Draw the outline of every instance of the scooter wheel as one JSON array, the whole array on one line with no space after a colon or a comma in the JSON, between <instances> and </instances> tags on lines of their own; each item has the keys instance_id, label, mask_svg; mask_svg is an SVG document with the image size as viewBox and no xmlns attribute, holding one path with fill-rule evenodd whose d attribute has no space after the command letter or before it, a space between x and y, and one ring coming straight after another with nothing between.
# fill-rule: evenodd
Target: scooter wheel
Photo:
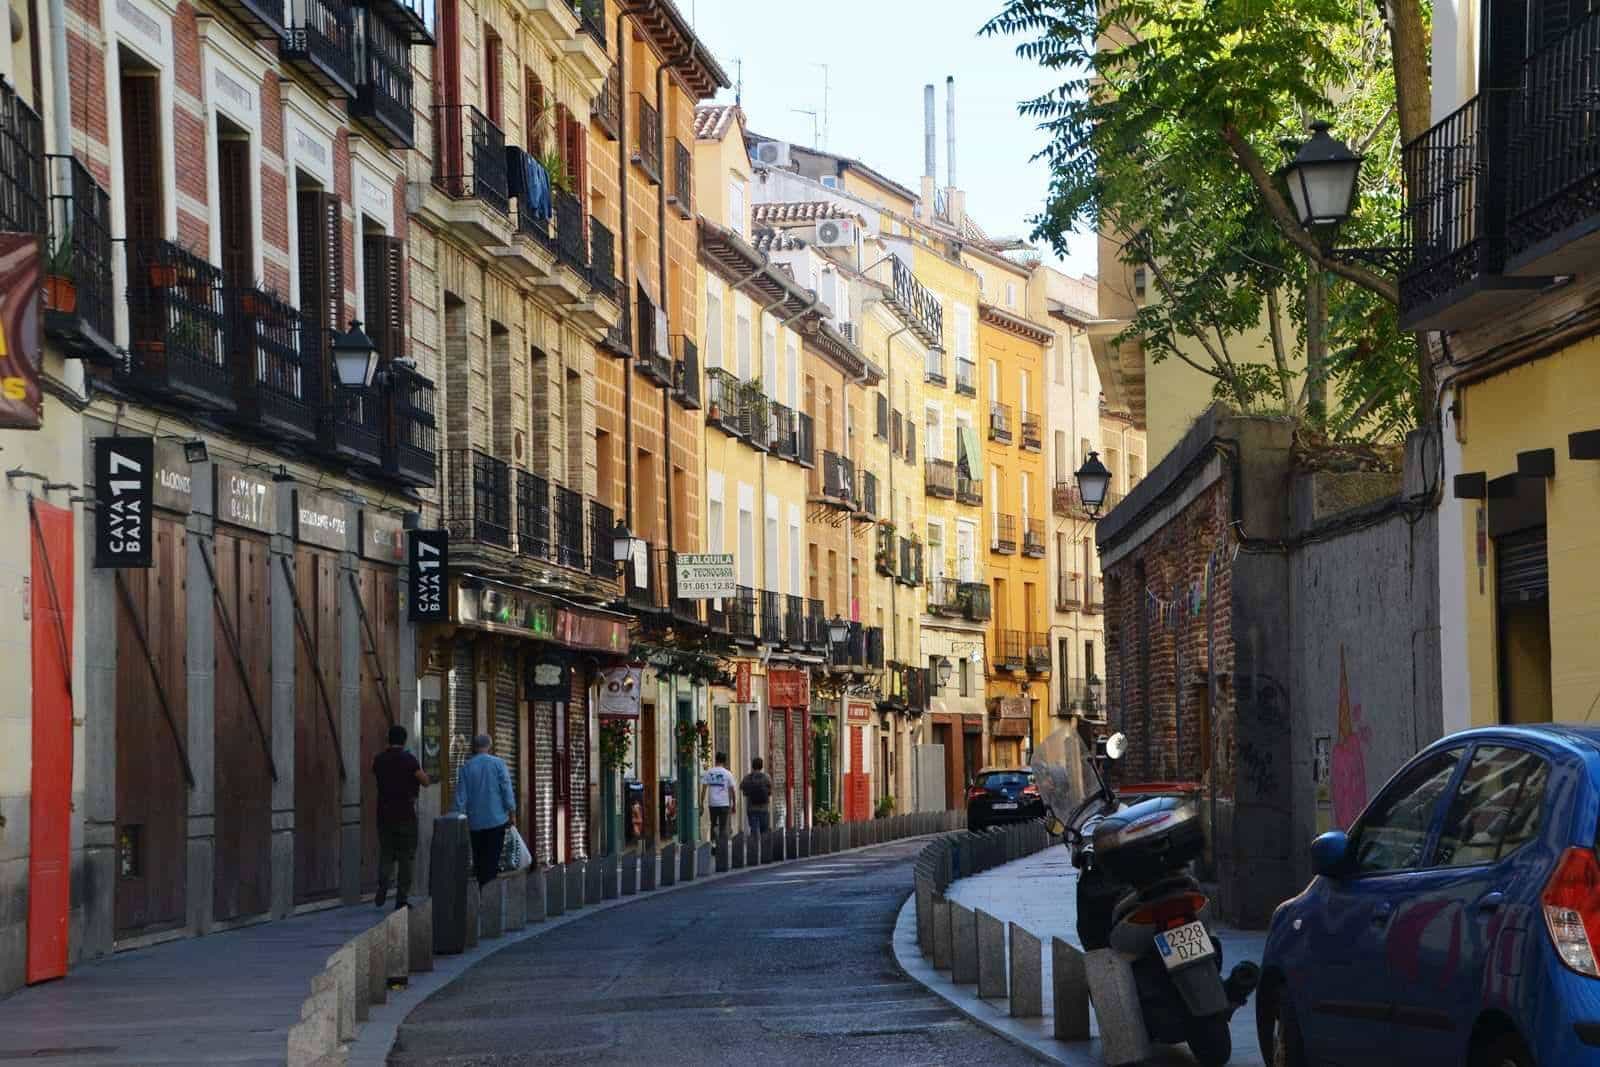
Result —
<instances>
[{"instance_id":1,"label":"scooter wheel","mask_svg":"<svg viewBox=\"0 0 1600 1067\"><path fill-rule=\"evenodd\" d=\"M1187 1043L1201 1067L1223 1067L1231 1057L1231 1037L1227 1014L1188 1020L1185 1030Z\"/></svg>"}]
</instances>

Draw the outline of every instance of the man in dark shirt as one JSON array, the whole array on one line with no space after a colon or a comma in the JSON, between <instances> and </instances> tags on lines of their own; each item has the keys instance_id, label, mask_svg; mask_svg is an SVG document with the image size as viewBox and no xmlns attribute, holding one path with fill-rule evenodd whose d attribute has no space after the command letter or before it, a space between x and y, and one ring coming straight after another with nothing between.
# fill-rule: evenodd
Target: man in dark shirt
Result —
<instances>
[{"instance_id":1,"label":"man in dark shirt","mask_svg":"<svg viewBox=\"0 0 1600 1067\"><path fill-rule=\"evenodd\" d=\"M406 907L418 842L418 829L415 802L421 787L431 783L414 756L404 748L408 736L406 728L398 724L390 727L387 748L375 757L372 768L377 784L377 823L379 839L379 884L375 900L376 907L384 907L388 891L388 874L392 863L397 866L395 909Z\"/></svg>"}]
</instances>

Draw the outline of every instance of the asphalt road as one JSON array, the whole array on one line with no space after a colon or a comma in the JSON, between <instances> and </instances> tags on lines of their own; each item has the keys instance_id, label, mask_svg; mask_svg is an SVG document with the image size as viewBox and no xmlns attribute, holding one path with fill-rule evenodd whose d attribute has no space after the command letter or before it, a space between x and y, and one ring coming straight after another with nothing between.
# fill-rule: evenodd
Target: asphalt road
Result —
<instances>
[{"instance_id":1,"label":"asphalt road","mask_svg":"<svg viewBox=\"0 0 1600 1067\"><path fill-rule=\"evenodd\" d=\"M922 842L906 841L862 852L825 857L755 871L606 910L497 952L416 1008L402 1025L390 1064L748 1064L992 1065L1036 1062L1028 1053L977 1027L900 972L889 950L895 918L911 883L910 867Z\"/></svg>"}]
</instances>

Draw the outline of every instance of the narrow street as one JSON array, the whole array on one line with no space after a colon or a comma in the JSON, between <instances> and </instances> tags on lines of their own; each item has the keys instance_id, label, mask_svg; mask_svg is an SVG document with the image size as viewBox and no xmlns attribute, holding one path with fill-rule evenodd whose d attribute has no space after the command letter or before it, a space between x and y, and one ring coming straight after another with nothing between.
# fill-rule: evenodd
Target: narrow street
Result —
<instances>
[{"instance_id":1,"label":"narrow street","mask_svg":"<svg viewBox=\"0 0 1600 1067\"><path fill-rule=\"evenodd\" d=\"M420 1006L402 1027L391 1064L573 1063L818 1064L993 1064L1034 1062L1026 1052L980 1029L900 973L889 952L890 934L910 881L910 866L922 841L906 841L874 850L762 870L609 910L505 949Z\"/></svg>"}]
</instances>

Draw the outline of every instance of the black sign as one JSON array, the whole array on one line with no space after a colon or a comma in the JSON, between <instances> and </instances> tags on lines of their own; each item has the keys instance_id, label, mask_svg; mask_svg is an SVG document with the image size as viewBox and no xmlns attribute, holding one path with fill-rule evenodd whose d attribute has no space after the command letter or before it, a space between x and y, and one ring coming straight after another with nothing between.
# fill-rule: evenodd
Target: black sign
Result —
<instances>
[{"instance_id":1,"label":"black sign","mask_svg":"<svg viewBox=\"0 0 1600 1067\"><path fill-rule=\"evenodd\" d=\"M566 702L571 700L571 684L568 671L569 665L566 659L558 654L546 654L525 663L525 698L532 701L551 701Z\"/></svg>"},{"instance_id":2,"label":"black sign","mask_svg":"<svg viewBox=\"0 0 1600 1067\"><path fill-rule=\"evenodd\" d=\"M409 617L412 621L423 622L449 621L448 586L448 536L445 530L411 530L410 534L408 562L409 570Z\"/></svg>"},{"instance_id":3,"label":"black sign","mask_svg":"<svg viewBox=\"0 0 1600 1067\"><path fill-rule=\"evenodd\" d=\"M95 568L150 568L153 559L154 439L149 437L101 437L95 439L94 475L97 505L95 523Z\"/></svg>"}]
</instances>

